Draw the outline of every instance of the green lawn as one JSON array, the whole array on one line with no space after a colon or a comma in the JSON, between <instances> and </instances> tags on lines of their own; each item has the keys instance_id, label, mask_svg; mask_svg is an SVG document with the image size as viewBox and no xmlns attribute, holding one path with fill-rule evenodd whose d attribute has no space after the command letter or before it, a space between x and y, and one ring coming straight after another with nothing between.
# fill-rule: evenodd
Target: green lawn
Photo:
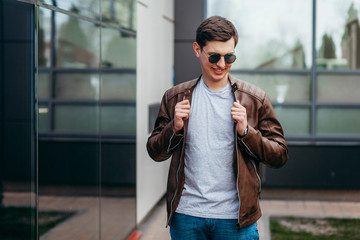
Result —
<instances>
[{"instance_id":1,"label":"green lawn","mask_svg":"<svg viewBox=\"0 0 360 240\"><path fill-rule=\"evenodd\" d=\"M36 212L34 208L24 207L6 207L0 209L0 239L23 240L36 239L35 234L35 224ZM49 212L39 212L38 224L39 228L39 237L58 224L75 214L74 212L58 212L53 211Z\"/></svg>"},{"instance_id":2,"label":"green lawn","mask_svg":"<svg viewBox=\"0 0 360 240\"><path fill-rule=\"evenodd\" d=\"M333 218L317 219L293 218L270 218L270 224L271 236L272 240L341 240L360 240L360 219L337 219Z\"/></svg>"}]
</instances>

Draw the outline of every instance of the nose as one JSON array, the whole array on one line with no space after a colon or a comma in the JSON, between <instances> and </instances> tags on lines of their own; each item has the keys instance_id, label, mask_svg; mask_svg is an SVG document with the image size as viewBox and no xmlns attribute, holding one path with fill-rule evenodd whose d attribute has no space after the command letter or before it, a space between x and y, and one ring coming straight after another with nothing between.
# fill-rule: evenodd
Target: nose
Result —
<instances>
[{"instance_id":1,"label":"nose","mask_svg":"<svg viewBox=\"0 0 360 240\"><path fill-rule=\"evenodd\" d=\"M226 65L224 56L221 56L220 60L217 62L217 66L223 68L225 68L225 64Z\"/></svg>"}]
</instances>

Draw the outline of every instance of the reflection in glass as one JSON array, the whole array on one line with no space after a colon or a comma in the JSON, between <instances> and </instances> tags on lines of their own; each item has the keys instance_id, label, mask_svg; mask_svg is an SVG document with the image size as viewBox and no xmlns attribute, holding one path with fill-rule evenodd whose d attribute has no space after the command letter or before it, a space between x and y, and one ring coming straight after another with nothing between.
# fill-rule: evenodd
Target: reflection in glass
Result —
<instances>
[{"instance_id":1,"label":"reflection in glass","mask_svg":"<svg viewBox=\"0 0 360 240\"><path fill-rule=\"evenodd\" d=\"M312 37L311 21L312 17L312 0L300 1L277 0L273 1L261 0L254 1L250 0L230 0L225 2L213 0L207 0L207 16L218 15L226 17L233 22L239 33L239 41L235 51L238 59L233 64L232 69L305 69L311 67L312 47L311 43Z\"/></svg>"},{"instance_id":2,"label":"reflection in glass","mask_svg":"<svg viewBox=\"0 0 360 240\"><path fill-rule=\"evenodd\" d=\"M135 106L109 106L103 105L101 111L101 119L102 117L101 126L101 132L106 133L113 133L129 135L131 134L134 135L136 134L136 121L133 120L136 119L136 110Z\"/></svg>"},{"instance_id":3,"label":"reflection in glass","mask_svg":"<svg viewBox=\"0 0 360 240\"><path fill-rule=\"evenodd\" d=\"M298 75L276 74L265 74L267 75L259 74L240 74L232 73L233 76L242 80L247 81L259 87L265 91L269 96L272 102L282 103L287 102L309 102L311 98L310 95L310 75Z\"/></svg>"},{"instance_id":4,"label":"reflection in glass","mask_svg":"<svg viewBox=\"0 0 360 240\"><path fill-rule=\"evenodd\" d=\"M49 112L48 105L40 104L39 103L38 110L38 130L41 131L45 131L49 130L48 127L49 129L48 123L49 119Z\"/></svg>"},{"instance_id":5,"label":"reflection in glass","mask_svg":"<svg viewBox=\"0 0 360 240\"><path fill-rule=\"evenodd\" d=\"M132 36L123 36L120 32L113 29L107 28L102 28L102 49L103 53L102 58L102 66L107 68L111 67L113 68L117 67L120 68L127 68L136 69L136 38Z\"/></svg>"},{"instance_id":6,"label":"reflection in glass","mask_svg":"<svg viewBox=\"0 0 360 240\"><path fill-rule=\"evenodd\" d=\"M98 100L100 92L99 79L99 73L92 74L88 73L60 73L55 75L56 76L55 85L55 97L62 99L81 99Z\"/></svg>"},{"instance_id":7,"label":"reflection in glass","mask_svg":"<svg viewBox=\"0 0 360 240\"><path fill-rule=\"evenodd\" d=\"M329 102L333 103L337 102L346 103L360 103L360 96L359 92L360 86L360 75L317 75L317 102Z\"/></svg>"},{"instance_id":8,"label":"reflection in glass","mask_svg":"<svg viewBox=\"0 0 360 240\"><path fill-rule=\"evenodd\" d=\"M56 6L57 7L77 14L94 19L99 19L99 11L100 7L99 4L99 0L55 0L57 1L51 0L40 0L40 1L50 5Z\"/></svg>"},{"instance_id":9,"label":"reflection in glass","mask_svg":"<svg viewBox=\"0 0 360 240\"><path fill-rule=\"evenodd\" d=\"M57 35L56 44L56 65L60 67L89 68L95 68L99 67L99 58L100 54L99 49L100 30L95 24L70 16L64 14L56 13L55 16L56 29Z\"/></svg>"},{"instance_id":10,"label":"reflection in glass","mask_svg":"<svg viewBox=\"0 0 360 240\"><path fill-rule=\"evenodd\" d=\"M3 0L0 3L0 101L0 239L13 240L23 239L32 240L37 239L36 232L36 177L36 148L36 114L35 110L36 102L35 90L36 82L36 75L34 63L35 55L35 39L34 34L36 27L35 22L34 5L17 1Z\"/></svg>"},{"instance_id":11,"label":"reflection in glass","mask_svg":"<svg viewBox=\"0 0 360 240\"><path fill-rule=\"evenodd\" d=\"M136 101L136 73L102 73L101 90L101 98L104 100L125 100Z\"/></svg>"},{"instance_id":12,"label":"reflection in glass","mask_svg":"<svg viewBox=\"0 0 360 240\"><path fill-rule=\"evenodd\" d=\"M85 132L96 133L98 130L98 120L96 116L98 116L99 112L98 106L74 105L55 105L54 110L54 130L61 132Z\"/></svg>"},{"instance_id":13,"label":"reflection in glass","mask_svg":"<svg viewBox=\"0 0 360 240\"><path fill-rule=\"evenodd\" d=\"M360 126L359 122L360 116L360 108L338 108L334 107L324 108L326 107L317 109L316 116L316 126L318 135L352 135L352 136L356 135L360 135Z\"/></svg>"},{"instance_id":14,"label":"reflection in glass","mask_svg":"<svg viewBox=\"0 0 360 240\"><path fill-rule=\"evenodd\" d=\"M307 108L303 108L297 107L299 108L278 107L274 107L275 113L282 125L285 135L310 135L310 110Z\"/></svg>"},{"instance_id":15,"label":"reflection in glass","mask_svg":"<svg viewBox=\"0 0 360 240\"><path fill-rule=\"evenodd\" d=\"M316 38L317 56L316 64L318 69L360 69L360 29L359 20L360 0L345 0L341 1L333 0L317 0L317 34Z\"/></svg>"},{"instance_id":16,"label":"reflection in glass","mask_svg":"<svg viewBox=\"0 0 360 240\"><path fill-rule=\"evenodd\" d=\"M137 1L131 0L123 0L119 1L115 0L103 0L101 1L102 7L101 6L102 14L102 21L118 25L125 28L135 30L136 28L136 6L135 6Z\"/></svg>"},{"instance_id":17,"label":"reflection in glass","mask_svg":"<svg viewBox=\"0 0 360 240\"><path fill-rule=\"evenodd\" d=\"M39 99L48 99L50 95L49 92L49 86L50 82L49 75L48 73L40 72L38 74L38 84L37 82L38 88L38 95Z\"/></svg>"}]
</instances>

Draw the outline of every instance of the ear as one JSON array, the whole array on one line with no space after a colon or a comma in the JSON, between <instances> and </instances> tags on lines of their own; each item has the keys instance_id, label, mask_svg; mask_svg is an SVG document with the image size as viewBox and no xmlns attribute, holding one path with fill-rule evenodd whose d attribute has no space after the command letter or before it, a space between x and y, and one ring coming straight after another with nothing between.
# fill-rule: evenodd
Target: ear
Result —
<instances>
[{"instance_id":1,"label":"ear","mask_svg":"<svg viewBox=\"0 0 360 240\"><path fill-rule=\"evenodd\" d=\"M200 53L201 49L197 42L194 42L193 45L194 52L197 58L200 58Z\"/></svg>"}]
</instances>

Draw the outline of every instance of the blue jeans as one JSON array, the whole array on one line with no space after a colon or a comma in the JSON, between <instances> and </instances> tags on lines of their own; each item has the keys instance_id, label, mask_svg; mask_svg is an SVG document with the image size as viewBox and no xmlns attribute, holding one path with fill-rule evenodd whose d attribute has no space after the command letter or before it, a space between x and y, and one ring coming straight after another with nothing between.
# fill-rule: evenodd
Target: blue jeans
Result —
<instances>
[{"instance_id":1,"label":"blue jeans","mask_svg":"<svg viewBox=\"0 0 360 240\"><path fill-rule=\"evenodd\" d=\"M256 222L250 226L238 229L237 226L237 219L222 219L202 218L176 213L174 213L170 226L170 233L172 240L198 240L202 239L221 240L258 240L259 236Z\"/></svg>"}]
</instances>

